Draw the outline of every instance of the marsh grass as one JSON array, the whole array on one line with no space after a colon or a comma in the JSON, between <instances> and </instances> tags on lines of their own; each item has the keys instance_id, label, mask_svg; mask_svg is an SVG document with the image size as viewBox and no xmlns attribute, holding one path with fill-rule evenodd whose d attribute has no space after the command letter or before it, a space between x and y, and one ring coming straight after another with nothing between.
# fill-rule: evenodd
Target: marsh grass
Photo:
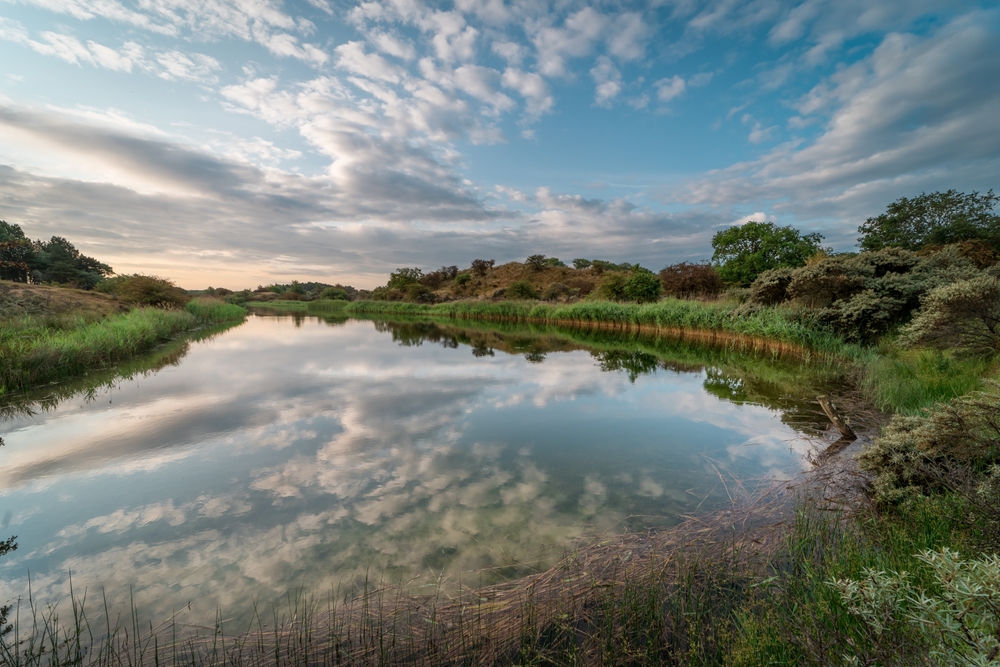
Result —
<instances>
[{"instance_id":1,"label":"marsh grass","mask_svg":"<svg viewBox=\"0 0 1000 667\"><path fill-rule=\"evenodd\" d=\"M246 313L245 309L215 300L193 300L184 310L151 308L137 308L124 314L112 315L102 319L64 316L59 318L27 317L7 321L0 328L0 394L86 373L137 356L181 333L198 327L243 320Z\"/></svg>"},{"instance_id":2,"label":"marsh grass","mask_svg":"<svg viewBox=\"0 0 1000 667\"><path fill-rule=\"evenodd\" d=\"M589 301L563 305L525 301L457 301L434 305L424 305L404 302L356 301L346 307L346 313L367 315L380 314L421 315L471 319L519 321L546 324L669 331L708 342L726 342L735 346L803 353L833 354L843 351L844 343L834 335L819 328L806 325L786 309L762 308L751 314L740 315L735 313L736 305L728 302L706 302L668 298L655 303L639 304L604 301Z\"/></svg>"}]
</instances>

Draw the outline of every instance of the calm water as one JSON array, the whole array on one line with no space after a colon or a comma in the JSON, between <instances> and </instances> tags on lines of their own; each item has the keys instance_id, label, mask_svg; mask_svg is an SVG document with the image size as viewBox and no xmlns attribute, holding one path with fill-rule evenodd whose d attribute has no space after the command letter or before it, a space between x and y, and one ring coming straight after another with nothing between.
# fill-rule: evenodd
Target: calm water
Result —
<instances>
[{"instance_id":1,"label":"calm water","mask_svg":"<svg viewBox=\"0 0 1000 667\"><path fill-rule=\"evenodd\" d=\"M160 370L61 400L34 414L8 414L0 429L0 512L4 535L18 534L20 549L0 563L0 600L25 592L29 568L35 595L43 601L66 595L69 571L77 591L102 585L114 596L133 588L138 606L155 619L192 602L192 613L212 614L218 605L237 615L253 597L267 602L291 589L324 590L366 575L396 581L427 573L484 583L545 567L577 541L604 532L675 524L681 514L711 509L728 500L724 481L788 477L807 466L802 455L814 448L819 422L804 404L782 398L780 389L762 389L737 373L692 360L690 350L673 362L602 340L600 350L555 335L364 321L327 322L311 317L252 316L244 325L177 351Z\"/></svg>"}]
</instances>

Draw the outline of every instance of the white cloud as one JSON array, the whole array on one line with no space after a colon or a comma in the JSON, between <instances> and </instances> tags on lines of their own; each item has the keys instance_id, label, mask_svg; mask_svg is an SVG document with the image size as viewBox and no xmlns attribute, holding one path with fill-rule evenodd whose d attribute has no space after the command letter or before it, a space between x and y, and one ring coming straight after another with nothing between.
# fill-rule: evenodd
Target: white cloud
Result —
<instances>
[{"instance_id":1,"label":"white cloud","mask_svg":"<svg viewBox=\"0 0 1000 667\"><path fill-rule=\"evenodd\" d=\"M622 89L621 74L608 56L602 56L597 59L597 63L590 71L595 83L595 102L598 106L609 107Z\"/></svg>"},{"instance_id":2,"label":"white cloud","mask_svg":"<svg viewBox=\"0 0 1000 667\"><path fill-rule=\"evenodd\" d=\"M550 111L554 104L554 99L550 93L548 83L539 75L532 72L527 72L514 68L507 68L502 75L501 81L503 86L517 91L527 102L526 115L529 120L533 120Z\"/></svg>"},{"instance_id":3,"label":"white cloud","mask_svg":"<svg viewBox=\"0 0 1000 667\"><path fill-rule=\"evenodd\" d=\"M609 53L624 61L636 60L642 58L645 51L646 43L653 32L652 24L641 14L636 12L626 12L615 17L609 29L609 36L607 40Z\"/></svg>"},{"instance_id":4,"label":"white cloud","mask_svg":"<svg viewBox=\"0 0 1000 667\"><path fill-rule=\"evenodd\" d=\"M367 38L379 51L403 60L408 62L416 58L416 52L414 46L410 41L389 33L381 31L373 31Z\"/></svg>"},{"instance_id":5,"label":"white cloud","mask_svg":"<svg viewBox=\"0 0 1000 667\"><path fill-rule=\"evenodd\" d=\"M338 46L335 50L337 57L336 63L338 67L352 73L356 74L375 80L385 81L391 83L398 83L407 76L406 71L402 68L388 61L376 54L365 54L363 43L354 41Z\"/></svg>"},{"instance_id":6,"label":"white cloud","mask_svg":"<svg viewBox=\"0 0 1000 667\"><path fill-rule=\"evenodd\" d=\"M221 65L212 57L199 53L185 54L175 50L156 55L156 60L162 68L159 77L170 80L185 80L205 82L214 82L216 78L213 73L221 69Z\"/></svg>"},{"instance_id":7,"label":"white cloud","mask_svg":"<svg viewBox=\"0 0 1000 667\"><path fill-rule=\"evenodd\" d=\"M680 75L675 76L658 80L654 84L657 89L657 99L661 102L665 103L670 101L684 93L686 86L685 80Z\"/></svg>"},{"instance_id":8,"label":"white cloud","mask_svg":"<svg viewBox=\"0 0 1000 667\"><path fill-rule=\"evenodd\" d=\"M603 33L608 22L608 17L588 7L576 12L567 17L562 27L544 27L537 29L532 39L536 48L539 71L546 76L566 76L568 72L566 65L566 58L584 56L590 53L594 45Z\"/></svg>"}]
</instances>

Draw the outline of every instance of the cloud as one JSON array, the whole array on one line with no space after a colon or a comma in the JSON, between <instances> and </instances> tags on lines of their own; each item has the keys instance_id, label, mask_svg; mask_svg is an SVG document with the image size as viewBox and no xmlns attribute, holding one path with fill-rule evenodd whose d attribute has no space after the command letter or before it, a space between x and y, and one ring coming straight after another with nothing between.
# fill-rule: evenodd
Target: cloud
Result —
<instances>
[{"instance_id":1,"label":"cloud","mask_svg":"<svg viewBox=\"0 0 1000 667\"><path fill-rule=\"evenodd\" d=\"M590 53L594 45L604 31L608 21L607 17L588 6L568 16L561 27L544 27L538 28L532 38L537 51L537 60L540 73L547 76L566 76L568 72L566 65L566 58L584 56Z\"/></svg>"},{"instance_id":2,"label":"cloud","mask_svg":"<svg viewBox=\"0 0 1000 667\"><path fill-rule=\"evenodd\" d=\"M527 100L526 117L529 121L535 120L552 109L554 103L554 99L550 92L547 82L537 73L527 72L514 68L509 67L504 71L501 81L503 86L514 90Z\"/></svg>"},{"instance_id":3,"label":"cloud","mask_svg":"<svg viewBox=\"0 0 1000 667\"><path fill-rule=\"evenodd\" d=\"M661 102L665 103L670 101L684 93L686 86L685 80L680 75L675 76L658 80L654 84L657 90L657 99Z\"/></svg>"},{"instance_id":4,"label":"cloud","mask_svg":"<svg viewBox=\"0 0 1000 667\"><path fill-rule=\"evenodd\" d=\"M609 107L622 89L621 74L606 55L599 57L595 66L590 72L595 82L595 102L598 106Z\"/></svg>"},{"instance_id":5,"label":"cloud","mask_svg":"<svg viewBox=\"0 0 1000 667\"><path fill-rule=\"evenodd\" d=\"M758 159L742 163L691 181L683 198L687 202L737 203L764 199L781 200L775 207L802 215L836 216L845 220L843 232L893 199L925 189L991 188L1000 174L1000 116L994 112L1000 103L1000 90L983 82L1000 80L1000 43L996 40L998 17L994 11L959 18L926 37L889 33L871 55L823 80L796 103L799 126L821 119L823 131L811 142L782 144Z\"/></svg>"},{"instance_id":6,"label":"cloud","mask_svg":"<svg viewBox=\"0 0 1000 667\"><path fill-rule=\"evenodd\" d=\"M170 51L157 54L156 60L162 68L159 77L169 80L186 80L204 82L214 82L216 78L214 72L219 71L221 67L220 63L212 57L202 54L195 53L191 54L185 54L178 51Z\"/></svg>"}]
</instances>

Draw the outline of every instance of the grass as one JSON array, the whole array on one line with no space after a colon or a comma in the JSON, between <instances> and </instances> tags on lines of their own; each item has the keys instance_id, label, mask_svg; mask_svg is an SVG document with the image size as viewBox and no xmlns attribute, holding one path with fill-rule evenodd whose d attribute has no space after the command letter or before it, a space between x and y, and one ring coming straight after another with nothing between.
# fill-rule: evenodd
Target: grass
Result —
<instances>
[{"instance_id":1,"label":"grass","mask_svg":"<svg viewBox=\"0 0 1000 667\"><path fill-rule=\"evenodd\" d=\"M832 334L800 322L784 308L765 308L750 316L734 316L735 305L730 303L714 303L675 299L665 299L655 303L643 304L591 301L562 305L528 301L458 301L432 305L425 305L405 302L359 301L351 303L346 309L347 314L375 315L382 314L416 315L489 320L505 320L568 325L589 325L626 328L642 328L694 332L709 332L718 338L727 333L735 342L742 338L783 344L790 349L796 348L823 353L837 353L843 351L844 343Z\"/></svg>"},{"instance_id":2,"label":"grass","mask_svg":"<svg viewBox=\"0 0 1000 667\"><path fill-rule=\"evenodd\" d=\"M142 354L178 334L198 327L242 320L246 313L245 309L214 300L193 300L185 310L149 308L137 308L125 313L98 319L66 316L57 318L45 317L26 317L5 322L0 329L0 394L86 373Z\"/></svg>"}]
</instances>

